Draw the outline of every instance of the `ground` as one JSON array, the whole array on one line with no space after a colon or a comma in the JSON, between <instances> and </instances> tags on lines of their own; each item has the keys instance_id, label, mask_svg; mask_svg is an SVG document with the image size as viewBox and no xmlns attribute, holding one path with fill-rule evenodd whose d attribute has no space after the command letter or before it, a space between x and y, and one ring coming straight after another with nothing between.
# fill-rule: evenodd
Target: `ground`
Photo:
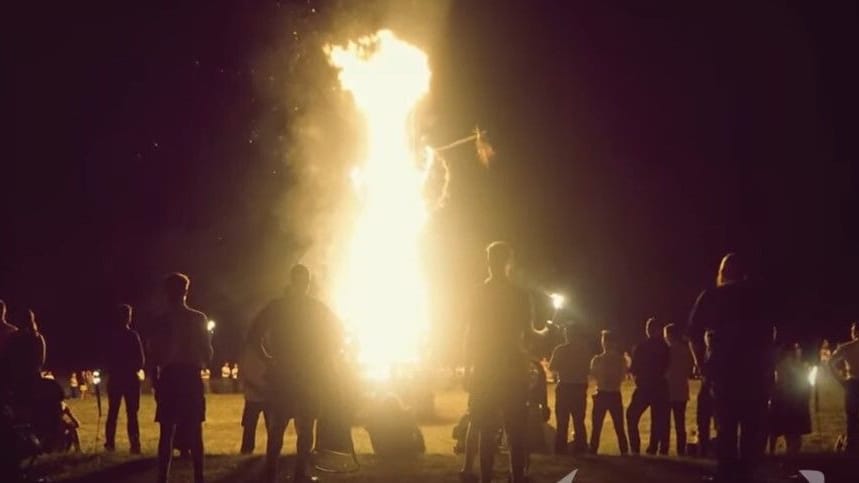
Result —
<instances>
[{"instance_id":1,"label":"ground","mask_svg":"<svg viewBox=\"0 0 859 483\"><path fill-rule=\"evenodd\" d=\"M155 451L159 429L153 422L155 404L151 396L143 395L140 412L143 456L127 455L128 444L124 432L124 414L120 413L116 454L103 451L103 419L99 422L95 397L69 402L82 424L80 432L83 449L81 454L53 455L41 458L36 464L36 473L49 475L54 480L74 482L150 482L155 480ZM353 428L353 437L361 466L355 473L323 475L326 481L345 482L458 482L457 471L462 458L453 454L452 427L465 409L466 395L460 389L439 386L435 402L435 416L421 423L427 446L427 454L413 459L391 461L374 458L366 431L359 427ZM545 455L532 455L531 477L534 482L556 482L573 470L578 469L575 482L695 482L712 467L712 462L683 458L620 457L611 422L607 420L603 430L603 456L576 457ZM207 398L207 421L205 425L206 464L207 480L219 482L255 482L263 466L261 450L265 443L265 432L261 422L257 432L257 452L252 456L238 456L243 397L233 394L209 394ZM766 472L770 481L787 481L783 478L794 469L819 469L826 473L828 481L857 481L858 470L854 470L855 463L828 453L845 426L841 403L842 390L836 382L824 377L819 383L819 409L816 413L812 402L814 432L804 438L804 450L809 454L791 462L776 457L768 462ZM173 482L191 481L190 463L178 459L174 464ZM687 412L687 428L690 432L695 429L694 415L694 396ZM294 432L290 426L286 442L287 461L294 450ZM641 425L642 441L648 441L649 417L646 413ZM503 481L504 456L497 458L497 481ZM628 383L624 387L624 403L628 405L632 387ZM698 385L693 383L693 397ZM590 415L586 423L590 431ZM553 399L550 385L550 406Z\"/></svg>"}]
</instances>

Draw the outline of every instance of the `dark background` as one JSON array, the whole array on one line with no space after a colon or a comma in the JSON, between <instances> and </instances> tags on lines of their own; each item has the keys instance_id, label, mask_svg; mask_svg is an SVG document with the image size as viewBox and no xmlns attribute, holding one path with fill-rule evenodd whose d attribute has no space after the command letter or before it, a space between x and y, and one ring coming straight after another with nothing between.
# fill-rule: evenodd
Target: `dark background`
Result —
<instances>
[{"instance_id":1,"label":"dark background","mask_svg":"<svg viewBox=\"0 0 859 483\"><path fill-rule=\"evenodd\" d=\"M632 342L647 315L683 322L698 291L713 283L718 260L726 251L740 250L754 258L757 277L773 289L785 337L846 339L847 322L859 316L857 193L857 8L855 2L757 2L707 6L676 2L605 2L587 7L558 2L453 2L429 49L434 75L427 138L436 144L456 139L478 124L487 131L498 154L489 170L478 167L466 151L452 154L451 199L430 224L434 296L439 305L439 338L453 338L462 322L456 317L467 287L482 280L482 247L491 239L506 238L517 247L521 280L536 290L563 290L572 300L569 315L595 328L613 327ZM283 29L296 21L324 40L332 18L353 18L353 30L368 33L387 24L383 10L371 2L189 2L182 5L124 4L18 7L3 19L5 147L0 194L0 294L14 314L22 307L34 307L47 338L51 366L78 365L95 361L107 309L121 300L136 305L141 327L157 308L157 283L167 271L184 270L192 276L192 302L220 322L216 342L221 358L232 358L243 327L265 299L280 289L281 276L307 245L286 230L275 206L294 183L290 167L272 146L287 133L291 117L260 85L292 82L288 75L270 70L272 53L318 51ZM399 12L420 7L427 2L400 2Z\"/></svg>"}]
</instances>

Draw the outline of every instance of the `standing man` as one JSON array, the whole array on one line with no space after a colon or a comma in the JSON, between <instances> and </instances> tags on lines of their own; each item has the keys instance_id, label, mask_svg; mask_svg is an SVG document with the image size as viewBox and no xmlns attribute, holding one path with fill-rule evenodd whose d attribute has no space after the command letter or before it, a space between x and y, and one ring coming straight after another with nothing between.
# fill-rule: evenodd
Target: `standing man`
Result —
<instances>
[{"instance_id":1,"label":"standing man","mask_svg":"<svg viewBox=\"0 0 859 483\"><path fill-rule=\"evenodd\" d=\"M591 454L597 454L599 449L602 429L606 413L611 416L615 431L621 455L626 455L628 451L628 442L624 426L621 386L627 374L628 368L626 358L618 352L616 343L613 334L607 330L603 330L601 338L602 353L593 357L590 366L591 373L595 379L597 390L593 397L594 402L592 412L592 433L590 443L590 450Z\"/></svg>"},{"instance_id":2,"label":"standing man","mask_svg":"<svg viewBox=\"0 0 859 483\"><path fill-rule=\"evenodd\" d=\"M773 326L764 296L760 290L749 283L747 268L738 256L732 253L725 256L720 265L716 287L701 292L691 312L689 328L690 339L697 364L700 368L705 358L703 339L706 329L712 329L716 332L707 366L711 375L715 414L718 425L716 481L736 483L750 481L765 447L765 422L770 392L774 381L773 338Z\"/></svg>"},{"instance_id":3,"label":"standing man","mask_svg":"<svg viewBox=\"0 0 859 483\"><path fill-rule=\"evenodd\" d=\"M205 398L201 370L210 363L213 352L205 314L188 306L187 302L190 280L185 274L175 273L165 278L164 287L167 303L167 310L161 321L161 332L157 345L156 363L159 371L158 379L155 385L156 409L156 421L160 423L160 433L158 451L158 483L166 483L168 479L176 431L188 436L195 483L204 483L202 424L205 420Z\"/></svg>"},{"instance_id":4,"label":"standing man","mask_svg":"<svg viewBox=\"0 0 859 483\"><path fill-rule=\"evenodd\" d=\"M845 407L847 427L847 434L846 451L854 455L859 455L859 322L854 322L851 327L851 341L837 348L831 358L830 363L836 370L842 362L845 366L846 371L845 392Z\"/></svg>"},{"instance_id":5,"label":"standing man","mask_svg":"<svg viewBox=\"0 0 859 483\"><path fill-rule=\"evenodd\" d=\"M511 282L509 275L514 253L506 242L494 242L487 247L489 277L477 291L474 302L475 309L470 321L466 343L466 370L470 378L470 390L472 422L471 429L479 432L480 482L488 483L492 480L494 455L496 448L495 435L500 420L507 435L510 456L510 482L524 483L527 454L525 443L529 373L529 359L525 349L526 339L532 332L532 311L529 295Z\"/></svg>"},{"instance_id":6,"label":"standing man","mask_svg":"<svg viewBox=\"0 0 859 483\"><path fill-rule=\"evenodd\" d=\"M636 386L627 413L627 421L630 445L632 454L639 454L641 445L638 425L642 415L649 406L651 413L651 426L650 439L646 452L651 455L660 454L668 454L669 432L670 427L669 414L669 393L666 375L670 361L669 349L663 338L661 325L654 317L647 320L645 330L647 338L633 350L630 371L634 378Z\"/></svg>"},{"instance_id":7,"label":"standing man","mask_svg":"<svg viewBox=\"0 0 859 483\"><path fill-rule=\"evenodd\" d=\"M265 378L267 369L266 362L262 359L259 348L261 337L258 327L252 327L248 334L240 358L242 370L241 376L245 402L241 422L243 429L241 448L241 454L253 454L255 446L256 431L260 414L262 414L267 428L269 421L269 415L268 402L270 398L269 391L269 385Z\"/></svg>"},{"instance_id":8,"label":"standing man","mask_svg":"<svg viewBox=\"0 0 859 483\"><path fill-rule=\"evenodd\" d=\"M261 355L269 364L269 377L273 392L268 431L265 471L265 482L275 482L278 476L278 461L282 450L284 433L290 419L294 419L297 435L297 455L294 472L294 481L318 481L317 477L307 476L307 469L314 440L314 423L326 395L324 388L325 381L332 372L332 366L342 347L339 325L336 317L327 306L309 294L311 275L307 266L297 264L290 270L290 283L283 297L273 301L260 313L253 325L260 328L259 348Z\"/></svg>"},{"instance_id":9,"label":"standing man","mask_svg":"<svg viewBox=\"0 0 859 483\"><path fill-rule=\"evenodd\" d=\"M592 351L584 340L580 329L575 326L568 326L563 329L565 343L554 349L548 369L556 374L557 382L556 391L555 410L557 426L555 448L556 454L566 454L568 450L569 421L572 417L574 432L573 449L576 453L587 451L588 447L588 441L585 423L585 418L588 381Z\"/></svg>"},{"instance_id":10,"label":"standing man","mask_svg":"<svg viewBox=\"0 0 859 483\"><path fill-rule=\"evenodd\" d=\"M685 418L690 389L689 384L689 379L693 371L694 363L689 344L683 340L675 324L667 324L664 329L664 338L669 347L670 361L667 376L669 391L669 402L670 414L673 418L675 430L677 455L683 457L686 453L686 446L687 440Z\"/></svg>"},{"instance_id":11,"label":"standing man","mask_svg":"<svg viewBox=\"0 0 859 483\"><path fill-rule=\"evenodd\" d=\"M125 400L128 436L131 454L141 454L138 414L140 398L140 379L137 373L144 368L144 354L139 334L131 329L132 306L125 304L117 306L113 322L115 326L110 329L109 343L107 347L106 367L108 376L108 412L105 429L105 450L114 451L117 420L121 401Z\"/></svg>"}]
</instances>

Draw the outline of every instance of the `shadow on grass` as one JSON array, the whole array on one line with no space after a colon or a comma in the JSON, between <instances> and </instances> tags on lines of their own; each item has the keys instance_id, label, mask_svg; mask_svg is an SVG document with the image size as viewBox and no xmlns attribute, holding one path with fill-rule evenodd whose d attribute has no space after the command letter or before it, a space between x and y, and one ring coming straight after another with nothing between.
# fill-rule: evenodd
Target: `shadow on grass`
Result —
<instances>
[{"instance_id":1,"label":"shadow on grass","mask_svg":"<svg viewBox=\"0 0 859 483\"><path fill-rule=\"evenodd\" d=\"M66 479L60 480L65 483L118 482L128 479L129 477L155 471L157 464L156 458L140 458L132 459L116 464L95 470L86 474Z\"/></svg>"}]
</instances>

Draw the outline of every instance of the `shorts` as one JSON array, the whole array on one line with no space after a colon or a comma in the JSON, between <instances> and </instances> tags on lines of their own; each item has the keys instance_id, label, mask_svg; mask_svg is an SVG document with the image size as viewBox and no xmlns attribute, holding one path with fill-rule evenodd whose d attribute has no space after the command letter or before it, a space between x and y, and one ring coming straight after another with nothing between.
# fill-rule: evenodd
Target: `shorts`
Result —
<instances>
[{"instance_id":1,"label":"shorts","mask_svg":"<svg viewBox=\"0 0 859 483\"><path fill-rule=\"evenodd\" d=\"M156 386L155 397L157 403L155 421L164 424L198 424L205 421L205 406L204 388L199 367L191 365L171 365L162 369Z\"/></svg>"}]
</instances>

